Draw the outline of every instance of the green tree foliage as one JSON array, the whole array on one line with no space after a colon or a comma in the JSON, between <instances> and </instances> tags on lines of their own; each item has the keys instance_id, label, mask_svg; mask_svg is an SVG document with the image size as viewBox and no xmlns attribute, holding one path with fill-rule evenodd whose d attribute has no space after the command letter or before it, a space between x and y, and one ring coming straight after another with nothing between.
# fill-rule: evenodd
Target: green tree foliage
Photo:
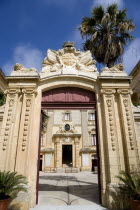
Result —
<instances>
[{"instance_id":1,"label":"green tree foliage","mask_svg":"<svg viewBox=\"0 0 140 210\"><path fill-rule=\"evenodd\" d=\"M1 91L0 93L0 106L4 105L5 104L5 100L6 100L5 96Z\"/></svg>"},{"instance_id":2,"label":"green tree foliage","mask_svg":"<svg viewBox=\"0 0 140 210\"><path fill-rule=\"evenodd\" d=\"M98 62L102 63L107 64L108 67L112 67L118 58L123 54L124 50L124 46L126 46L133 38L134 37L129 34L134 30L135 27L131 19L127 19L127 16L126 9L122 10L118 10L118 8L117 4L114 4L110 5L105 9L101 6L96 7L92 9L91 16L92 17L84 17L80 26L79 30L82 36L82 38L86 37L86 40L84 44L84 50L90 50L93 55Z\"/></svg>"},{"instance_id":3,"label":"green tree foliage","mask_svg":"<svg viewBox=\"0 0 140 210\"><path fill-rule=\"evenodd\" d=\"M47 127L47 124L48 116L44 110L41 110L42 120L42 131L45 132Z\"/></svg>"}]
</instances>

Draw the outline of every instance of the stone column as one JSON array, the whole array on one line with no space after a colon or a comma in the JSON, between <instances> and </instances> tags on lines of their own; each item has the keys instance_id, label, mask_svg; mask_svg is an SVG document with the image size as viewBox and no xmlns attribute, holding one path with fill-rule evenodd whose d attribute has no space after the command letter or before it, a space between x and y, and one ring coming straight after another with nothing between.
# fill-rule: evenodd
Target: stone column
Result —
<instances>
[{"instance_id":1,"label":"stone column","mask_svg":"<svg viewBox=\"0 0 140 210\"><path fill-rule=\"evenodd\" d=\"M19 88L13 89L15 88L8 88L5 93L7 94L5 109L5 110L2 127L1 131L0 142L0 156L1 154L0 163L0 170L7 170L14 171L15 167L15 163L17 150L17 144L19 128L19 123L20 119L22 99L20 94L21 92Z\"/></svg>"},{"instance_id":2,"label":"stone column","mask_svg":"<svg viewBox=\"0 0 140 210\"><path fill-rule=\"evenodd\" d=\"M117 187L118 179L115 177L119 174L120 170L124 169L124 160L122 148L121 136L120 134L121 132L119 123L120 123L119 117L120 117L116 99L116 89L114 88L103 88L101 89L102 99L101 103L102 111L101 115L102 114L101 118L102 124L102 128L100 127L99 129L103 129L103 137L102 135L103 140L102 142L98 142L103 144L104 156L101 155L101 168L105 167L104 168L105 176L103 173L101 176L102 185L102 189L101 190L103 194L102 197L102 201L103 205L107 205L110 209L115 209L120 208L118 203L113 201L114 199L113 195L115 194L115 188Z\"/></svg>"},{"instance_id":3,"label":"stone column","mask_svg":"<svg viewBox=\"0 0 140 210\"><path fill-rule=\"evenodd\" d=\"M55 142L55 166L56 168L60 168L60 145L59 138L57 138Z\"/></svg>"},{"instance_id":4,"label":"stone column","mask_svg":"<svg viewBox=\"0 0 140 210\"><path fill-rule=\"evenodd\" d=\"M18 141L17 155L16 162L16 171L17 171L22 174L27 175L29 159L30 151L30 143L31 143L30 139L32 135L33 130L32 129L33 119L34 107L35 93L36 93L35 89L24 89L22 90L23 94L23 102L21 116L20 127Z\"/></svg>"},{"instance_id":5,"label":"stone column","mask_svg":"<svg viewBox=\"0 0 140 210\"><path fill-rule=\"evenodd\" d=\"M130 172L131 171L139 171L140 169L140 165L138 152L138 148L136 139L136 135L134 119L131 102L131 99L130 94L133 92L129 89L119 89L117 90L118 94L119 102L120 115L122 120L121 121L123 137L122 141L123 141L124 154L125 166L126 170Z\"/></svg>"},{"instance_id":6,"label":"stone column","mask_svg":"<svg viewBox=\"0 0 140 210\"><path fill-rule=\"evenodd\" d=\"M80 167L79 162L79 139L77 136L75 139L75 167L78 168Z\"/></svg>"},{"instance_id":7,"label":"stone column","mask_svg":"<svg viewBox=\"0 0 140 210\"><path fill-rule=\"evenodd\" d=\"M120 170L120 161L118 144L118 140L117 129L116 130L117 124L116 120L117 118L116 113L117 111L115 107L115 96L116 90L114 89L102 89L101 92L102 92L103 102L102 106L104 110L104 115L102 120L104 121L104 124L103 124L105 128L104 131L105 138L104 139L104 147L106 147L106 159L105 161L107 165L106 165L108 168L106 172L107 172L106 174L110 183L114 183L116 174L118 174Z\"/></svg>"}]
</instances>

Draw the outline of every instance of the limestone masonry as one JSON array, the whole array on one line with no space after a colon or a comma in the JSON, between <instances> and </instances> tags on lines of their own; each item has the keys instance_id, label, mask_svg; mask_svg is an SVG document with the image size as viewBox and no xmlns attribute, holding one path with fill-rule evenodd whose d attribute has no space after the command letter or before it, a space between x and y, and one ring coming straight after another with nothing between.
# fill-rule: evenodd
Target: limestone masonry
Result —
<instances>
[{"instance_id":1,"label":"limestone masonry","mask_svg":"<svg viewBox=\"0 0 140 210\"><path fill-rule=\"evenodd\" d=\"M132 92L130 85L132 77L127 75L121 63L111 68L104 67L99 73L96 67L96 61L92 59L90 51L84 52L76 50L73 42L65 42L62 49L55 51L49 49L43 63L42 69L39 74L35 68L26 69L22 64L15 64L14 69L9 77L0 72L0 90L6 94L6 104L0 107L0 170L5 170L16 171L26 176L28 180L28 193L19 193L18 197L14 202L22 203L22 209L26 210L36 205L38 186L38 178L39 170L46 172L59 172L63 170L88 171L99 171L100 184L101 188L101 197L102 205L111 209L121 209L114 196L118 185L118 180L116 177L121 170L134 171L140 171L140 108L132 106L131 99Z\"/></svg>"}]
</instances>

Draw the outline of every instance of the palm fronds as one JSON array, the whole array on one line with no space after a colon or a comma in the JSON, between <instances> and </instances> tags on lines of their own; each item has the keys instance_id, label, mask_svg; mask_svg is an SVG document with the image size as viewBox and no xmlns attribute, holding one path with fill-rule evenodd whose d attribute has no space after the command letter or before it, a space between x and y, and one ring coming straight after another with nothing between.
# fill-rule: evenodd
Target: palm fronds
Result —
<instances>
[{"instance_id":1,"label":"palm fronds","mask_svg":"<svg viewBox=\"0 0 140 210\"><path fill-rule=\"evenodd\" d=\"M27 191L26 187L27 181L26 182L26 177L23 176L18 174L17 172L4 171L0 171L0 200L4 199L9 197L14 198L17 196L18 192L22 191L26 192Z\"/></svg>"},{"instance_id":2,"label":"palm fronds","mask_svg":"<svg viewBox=\"0 0 140 210\"><path fill-rule=\"evenodd\" d=\"M118 174L117 178L121 181L120 187L119 185L119 188L121 192L122 193L126 195L126 197L131 198L138 200L140 200L140 176L138 174L134 173L132 173L130 174L124 171L121 171L119 176Z\"/></svg>"},{"instance_id":3,"label":"palm fronds","mask_svg":"<svg viewBox=\"0 0 140 210\"><path fill-rule=\"evenodd\" d=\"M4 105L6 100L5 96L1 91L0 93L0 106Z\"/></svg>"},{"instance_id":4,"label":"palm fronds","mask_svg":"<svg viewBox=\"0 0 140 210\"><path fill-rule=\"evenodd\" d=\"M133 24L131 19L127 19L127 16L126 9L122 10L119 10L117 4L114 4L110 5L105 9L101 6L93 8L91 13L91 17L85 17L82 21L79 30L83 38L86 37L86 41L83 46L84 50L90 50L93 55L97 61L106 64L109 68L111 63L113 63L123 54L124 50L124 46L128 44L134 38L130 34L135 28L134 24Z\"/></svg>"}]
</instances>

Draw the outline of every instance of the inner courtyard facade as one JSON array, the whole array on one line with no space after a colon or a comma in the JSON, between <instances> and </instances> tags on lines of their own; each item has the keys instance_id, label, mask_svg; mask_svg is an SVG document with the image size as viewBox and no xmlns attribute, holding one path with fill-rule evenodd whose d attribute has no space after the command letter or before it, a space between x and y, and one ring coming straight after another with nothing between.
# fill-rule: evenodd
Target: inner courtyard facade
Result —
<instances>
[{"instance_id":1,"label":"inner courtyard facade","mask_svg":"<svg viewBox=\"0 0 140 210\"><path fill-rule=\"evenodd\" d=\"M41 159L40 163L41 165L40 170L46 172L50 172L57 171L61 168L71 167L78 171L97 171L96 135L95 107L95 94L92 92L83 89L71 87L64 88L66 89L60 88L54 89L50 91L44 92L42 98L42 108L44 116L44 122L42 123L41 142Z\"/></svg>"}]
</instances>

